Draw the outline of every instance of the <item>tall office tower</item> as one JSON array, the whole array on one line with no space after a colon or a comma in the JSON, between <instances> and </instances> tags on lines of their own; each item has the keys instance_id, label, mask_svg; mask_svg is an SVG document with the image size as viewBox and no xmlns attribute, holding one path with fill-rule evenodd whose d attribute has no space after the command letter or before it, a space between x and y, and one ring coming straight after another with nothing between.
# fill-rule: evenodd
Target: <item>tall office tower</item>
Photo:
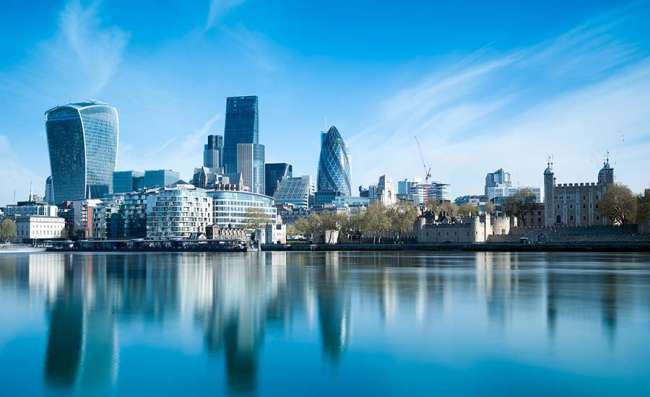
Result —
<instances>
[{"instance_id":1,"label":"tall office tower","mask_svg":"<svg viewBox=\"0 0 650 397\"><path fill-rule=\"evenodd\" d=\"M511 178L511 174L507 172L501 168L491 173L486 174L485 185L485 195L488 196L488 199L492 199L495 197L506 197L510 195L508 191L512 186Z\"/></svg>"},{"instance_id":2,"label":"tall office tower","mask_svg":"<svg viewBox=\"0 0 650 397\"><path fill-rule=\"evenodd\" d=\"M299 177L286 177L279 183L274 195L275 204L283 205L288 204L298 208L307 208L309 204L309 200L312 190L311 180L310 176L303 176Z\"/></svg>"},{"instance_id":3,"label":"tall office tower","mask_svg":"<svg viewBox=\"0 0 650 397\"><path fill-rule=\"evenodd\" d=\"M336 196L351 196L350 166L349 158L345 144L339 132L333 125L327 132L323 132L321 136L321 149L318 168L317 185L317 204L323 204L328 202Z\"/></svg>"},{"instance_id":4,"label":"tall office tower","mask_svg":"<svg viewBox=\"0 0 650 397\"><path fill-rule=\"evenodd\" d=\"M162 169L160 170L146 170L144 174L144 188L154 188L158 187L160 188L169 187L180 180L180 175L177 171L169 170Z\"/></svg>"},{"instance_id":5,"label":"tall office tower","mask_svg":"<svg viewBox=\"0 0 650 397\"><path fill-rule=\"evenodd\" d=\"M44 197L44 201L48 203L49 204L54 204L55 202L54 196L53 194L52 177L48 176L46 180L45 193Z\"/></svg>"},{"instance_id":6,"label":"tall office tower","mask_svg":"<svg viewBox=\"0 0 650 397\"><path fill-rule=\"evenodd\" d=\"M136 191L144 187L144 173L137 171L115 171L113 174L113 193L124 193Z\"/></svg>"},{"instance_id":7,"label":"tall office tower","mask_svg":"<svg viewBox=\"0 0 650 397\"><path fill-rule=\"evenodd\" d=\"M223 162L223 158L224 140L223 136L219 135L209 135L207 144L204 145L203 162L203 166L212 169L217 172L222 172Z\"/></svg>"},{"instance_id":8,"label":"tall office tower","mask_svg":"<svg viewBox=\"0 0 650 397\"><path fill-rule=\"evenodd\" d=\"M292 165L285 163L269 163L265 165L265 194L268 196L273 196L279 184L283 179L288 177L292 177Z\"/></svg>"},{"instance_id":9,"label":"tall office tower","mask_svg":"<svg viewBox=\"0 0 650 397\"><path fill-rule=\"evenodd\" d=\"M250 191L254 193L264 194L265 190L265 184L264 180L265 176L264 163L265 159L264 146L257 144L240 144L237 145L237 168L236 172L241 175L244 185L249 187Z\"/></svg>"},{"instance_id":10,"label":"tall office tower","mask_svg":"<svg viewBox=\"0 0 650 397\"><path fill-rule=\"evenodd\" d=\"M119 135L119 125L117 109L101 102L90 101L57 106L45 112L46 120L46 129L50 159L53 192L55 203L101 197L111 192L113 172L115 168Z\"/></svg>"},{"instance_id":11,"label":"tall office tower","mask_svg":"<svg viewBox=\"0 0 650 397\"><path fill-rule=\"evenodd\" d=\"M226 174L232 175L237 172L237 166L238 144L258 144L258 100L257 96L244 96L242 97L231 97L227 98L226 109L226 114L224 134L223 165Z\"/></svg>"}]
</instances>

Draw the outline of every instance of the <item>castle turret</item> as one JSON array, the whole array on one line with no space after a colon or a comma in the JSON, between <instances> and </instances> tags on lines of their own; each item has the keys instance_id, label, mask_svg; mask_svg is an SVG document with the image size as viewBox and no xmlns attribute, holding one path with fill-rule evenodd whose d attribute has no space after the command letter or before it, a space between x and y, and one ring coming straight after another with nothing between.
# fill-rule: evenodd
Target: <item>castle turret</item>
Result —
<instances>
[{"instance_id":1,"label":"castle turret","mask_svg":"<svg viewBox=\"0 0 650 397\"><path fill-rule=\"evenodd\" d=\"M609 153L604 162L603 167L598 174L598 184L603 185L609 185L614 183L614 169L610 166L609 161Z\"/></svg>"},{"instance_id":2,"label":"castle turret","mask_svg":"<svg viewBox=\"0 0 650 397\"><path fill-rule=\"evenodd\" d=\"M555 179L554 174L552 169L553 165L552 161L549 159L547 166L544 172L544 202L545 222L545 226L549 227L553 225L555 221L554 216L555 203L554 199Z\"/></svg>"}]
</instances>

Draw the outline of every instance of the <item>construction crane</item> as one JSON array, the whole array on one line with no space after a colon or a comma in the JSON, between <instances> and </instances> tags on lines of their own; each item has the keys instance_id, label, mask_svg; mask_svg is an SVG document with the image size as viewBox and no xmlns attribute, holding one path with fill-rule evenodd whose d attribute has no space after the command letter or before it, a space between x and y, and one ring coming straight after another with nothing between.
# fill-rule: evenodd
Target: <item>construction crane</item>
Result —
<instances>
[{"instance_id":1,"label":"construction crane","mask_svg":"<svg viewBox=\"0 0 650 397\"><path fill-rule=\"evenodd\" d=\"M425 184L428 184L429 180L431 177L431 167L427 166L419 140L417 136L414 136L415 140L416 141L419 153L424 169L425 173Z\"/></svg>"}]
</instances>

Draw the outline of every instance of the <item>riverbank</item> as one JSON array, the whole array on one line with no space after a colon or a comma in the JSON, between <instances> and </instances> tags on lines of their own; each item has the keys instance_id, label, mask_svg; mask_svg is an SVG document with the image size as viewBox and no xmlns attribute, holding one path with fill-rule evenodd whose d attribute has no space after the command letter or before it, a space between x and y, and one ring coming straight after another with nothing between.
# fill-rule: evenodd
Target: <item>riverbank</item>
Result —
<instances>
[{"instance_id":1,"label":"riverbank","mask_svg":"<svg viewBox=\"0 0 650 397\"><path fill-rule=\"evenodd\" d=\"M24 244L0 244L0 254L4 254L6 253L10 254L15 253L23 253L44 252L46 249L42 247L33 247L32 245Z\"/></svg>"},{"instance_id":2,"label":"riverbank","mask_svg":"<svg viewBox=\"0 0 650 397\"><path fill-rule=\"evenodd\" d=\"M442 243L438 244L408 243L375 244L367 243L341 244L307 244L303 243L282 245L272 244L263 245L261 250L268 251L388 251L464 251L487 252L650 252L650 241L616 242L562 242L526 244L517 242L481 243Z\"/></svg>"}]
</instances>

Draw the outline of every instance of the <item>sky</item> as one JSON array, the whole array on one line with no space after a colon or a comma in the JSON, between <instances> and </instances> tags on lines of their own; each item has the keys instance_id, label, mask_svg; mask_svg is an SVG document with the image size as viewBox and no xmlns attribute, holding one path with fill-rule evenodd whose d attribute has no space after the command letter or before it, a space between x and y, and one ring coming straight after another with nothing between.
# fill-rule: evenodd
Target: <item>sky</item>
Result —
<instances>
[{"instance_id":1,"label":"sky","mask_svg":"<svg viewBox=\"0 0 650 397\"><path fill-rule=\"evenodd\" d=\"M116 106L121 120L117 170L175 168L185 180L202 161L202 147L208 134L223 134L226 96L259 95L260 142L266 146L266 162L290 162L296 175L316 175L321 131L335 124L348 144L353 186L375 183L382 173L396 180L425 176L415 137L422 143L424 162L432 168L433 179L450 184L451 197L482 193L486 173L502 167L511 172L515 186L542 186L547 159L552 156L558 182L593 182L608 151L617 180L639 193L650 184L650 1L471 1L437 2L431 1L305 0L167 0L41 1L38 6L21 0L3 0L0 34L0 205L27 198L30 187L40 195L50 171L43 112L54 106L85 99L96 99Z\"/></svg>"}]
</instances>

